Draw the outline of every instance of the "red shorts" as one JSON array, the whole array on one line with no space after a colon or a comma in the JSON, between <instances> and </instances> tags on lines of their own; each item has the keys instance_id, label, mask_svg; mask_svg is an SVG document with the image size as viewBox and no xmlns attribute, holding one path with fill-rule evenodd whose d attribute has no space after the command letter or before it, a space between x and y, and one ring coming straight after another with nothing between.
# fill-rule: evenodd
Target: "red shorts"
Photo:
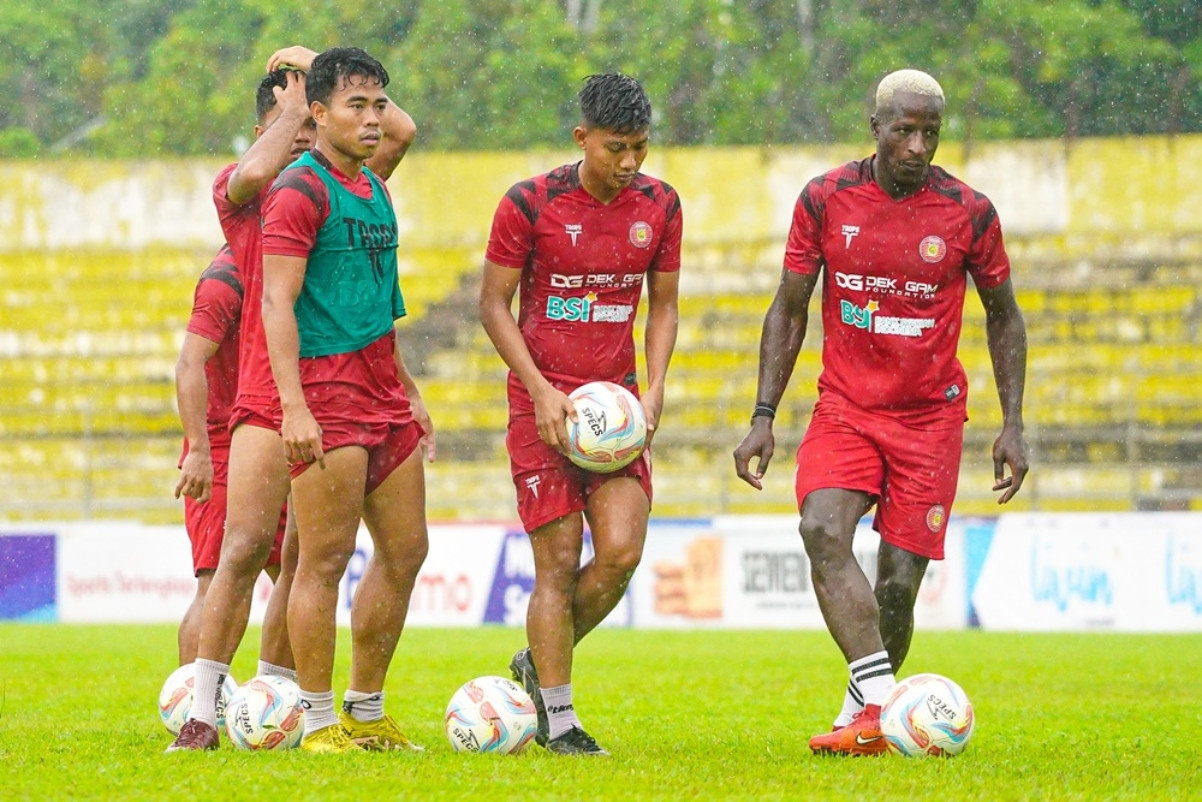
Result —
<instances>
[{"instance_id":1,"label":"red shorts","mask_svg":"<svg viewBox=\"0 0 1202 802\"><path fill-rule=\"evenodd\" d=\"M245 396L239 395L231 409L229 424L229 428L231 432L239 426L245 424L279 433L282 421L282 413L279 397L267 397Z\"/></svg>"},{"instance_id":2,"label":"red shorts","mask_svg":"<svg viewBox=\"0 0 1202 802\"><path fill-rule=\"evenodd\" d=\"M226 521L228 462L214 460L214 482L210 499L202 504L189 497L184 498L185 526L191 544L194 575L206 570L217 570ZM271 552L265 565L280 565L281 551L286 525L286 509L281 511L279 524Z\"/></svg>"},{"instance_id":3,"label":"red shorts","mask_svg":"<svg viewBox=\"0 0 1202 802\"><path fill-rule=\"evenodd\" d=\"M368 463L365 496L372 492L415 451L425 433L423 428L412 418L402 423L356 423L353 410L327 406L311 406L310 410L322 429L322 449L327 454L335 449L348 446L360 446L368 451ZM290 476L294 479L312 466L314 462L292 463Z\"/></svg>"},{"instance_id":4,"label":"red shorts","mask_svg":"<svg viewBox=\"0 0 1202 802\"><path fill-rule=\"evenodd\" d=\"M890 416L865 411L840 398L827 395L819 399L804 438L798 450L795 489L799 510L812 490L835 488L869 493L878 506L873 526L887 543L921 556L938 560L943 559L946 525L956 492L962 451L963 411L952 411L935 423L909 424Z\"/></svg>"},{"instance_id":5,"label":"red shorts","mask_svg":"<svg viewBox=\"0 0 1202 802\"><path fill-rule=\"evenodd\" d=\"M565 456L540 439L533 414L511 415L505 442L510 456L511 472L517 493L518 514L527 533L560 518L584 510L589 496L610 478L635 477L650 501L652 497L651 458L649 449L624 469L606 474L587 471L578 467Z\"/></svg>"}]
</instances>

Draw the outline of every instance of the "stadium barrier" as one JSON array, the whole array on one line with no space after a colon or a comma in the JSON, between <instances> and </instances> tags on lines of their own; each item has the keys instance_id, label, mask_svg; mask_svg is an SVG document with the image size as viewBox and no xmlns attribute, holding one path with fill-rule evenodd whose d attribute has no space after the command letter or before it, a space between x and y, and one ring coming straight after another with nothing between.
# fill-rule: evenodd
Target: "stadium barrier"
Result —
<instances>
[{"instance_id":1,"label":"stadium barrier","mask_svg":"<svg viewBox=\"0 0 1202 802\"><path fill-rule=\"evenodd\" d=\"M1017 513L994 518L952 518L948 530L947 559L930 565L915 614L918 628L1067 631L1202 631L1202 513ZM644 628L819 628L823 625L793 515L652 520L643 562L626 595L606 625ZM7 526L0 530L0 619L34 622L102 623L166 623L179 621L194 592L188 543L182 527L108 523ZM515 524L432 525L430 551L413 595L408 624L416 626L522 625L533 582L533 560L527 537ZM340 587L339 624L349 625L351 597L371 552L370 538L363 531ZM872 576L878 539L866 519L857 533L856 554ZM271 584L264 577L256 590L251 620L261 622Z\"/></svg>"}]
</instances>

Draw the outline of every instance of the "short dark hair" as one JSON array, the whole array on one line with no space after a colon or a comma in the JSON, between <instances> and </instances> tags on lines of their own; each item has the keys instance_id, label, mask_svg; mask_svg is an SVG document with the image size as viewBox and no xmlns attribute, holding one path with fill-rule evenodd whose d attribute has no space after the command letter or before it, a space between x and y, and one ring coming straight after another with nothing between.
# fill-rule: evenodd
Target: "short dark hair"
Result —
<instances>
[{"instance_id":1,"label":"short dark hair","mask_svg":"<svg viewBox=\"0 0 1202 802\"><path fill-rule=\"evenodd\" d=\"M284 88L288 85L286 75L288 71L280 69L271 72L264 76L259 83L256 95L256 118L261 126L266 114L278 104L273 90L277 87Z\"/></svg>"},{"instance_id":2,"label":"short dark hair","mask_svg":"<svg viewBox=\"0 0 1202 802\"><path fill-rule=\"evenodd\" d=\"M621 73L593 74L587 77L579 94L582 119L586 126L606 129L625 134L634 131L640 131L650 127L652 113L650 101L644 89L638 81Z\"/></svg>"},{"instance_id":3,"label":"short dark hair","mask_svg":"<svg viewBox=\"0 0 1202 802\"><path fill-rule=\"evenodd\" d=\"M339 85L339 81L354 76L377 80L383 88L390 82L390 76L381 63L362 49L353 47L333 47L315 57L306 78L306 95L309 103L318 102L328 104L330 98Z\"/></svg>"}]
</instances>

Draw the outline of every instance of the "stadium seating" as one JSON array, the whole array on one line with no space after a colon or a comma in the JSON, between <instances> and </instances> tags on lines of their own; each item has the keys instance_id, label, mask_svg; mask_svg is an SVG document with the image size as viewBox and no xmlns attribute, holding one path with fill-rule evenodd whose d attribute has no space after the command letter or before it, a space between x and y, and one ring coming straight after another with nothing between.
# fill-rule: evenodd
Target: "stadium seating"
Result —
<instances>
[{"instance_id":1,"label":"stadium seating","mask_svg":"<svg viewBox=\"0 0 1202 802\"><path fill-rule=\"evenodd\" d=\"M196 276L212 256L210 252L153 250L134 253L12 253L0 255L0 281L6 310L0 329L0 477L0 520L132 518L155 522L181 521L180 504L171 497L180 438L174 402L174 368ZM1157 505L1202 508L1198 467L1202 443L1202 265L1183 264L1140 272L1137 283L1109 282L1104 264L1085 274L1045 266L1015 277L1030 339L1026 415L1036 468L1012 509L1125 509ZM656 440L656 515L696 517L722 513L792 512L792 455L811 409L820 362L821 330L815 301L810 329L777 419L777 450L764 492L757 493L734 477L731 452L745 433L756 390L760 330L775 284L774 249L750 243L738 251L737 270L710 251L698 256L697 278L682 284L680 331L666 395L664 425ZM419 380L440 440L439 459L428 468L430 519L513 520L515 511L504 448L506 369L476 322L475 288L480 255L474 247L401 253L402 284L411 316L400 327L407 361ZM990 448L1000 423L981 306L970 291L960 352L972 387L958 512L984 515L996 513Z\"/></svg>"}]
</instances>

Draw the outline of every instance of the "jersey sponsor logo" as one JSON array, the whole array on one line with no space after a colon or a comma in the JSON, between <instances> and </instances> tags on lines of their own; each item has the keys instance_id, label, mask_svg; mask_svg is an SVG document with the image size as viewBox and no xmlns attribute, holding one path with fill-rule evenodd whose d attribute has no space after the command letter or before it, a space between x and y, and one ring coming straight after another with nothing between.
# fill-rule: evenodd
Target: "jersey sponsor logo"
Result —
<instances>
[{"instance_id":1,"label":"jersey sponsor logo","mask_svg":"<svg viewBox=\"0 0 1202 802\"><path fill-rule=\"evenodd\" d=\"M641 221L637 221L631 225L629 232L629 239L632 245L639 248L644 249L650 246L653 234L652 227L647 222Z\"/></svg>"},{"instance_id":2,"label":"jersey sponsor logo","mask_svg":"<svg viewBox=\"0 0 1202 802\"><path fill-rule=\"evenodd\" d=\"M577 241L583 230L581 224L565 224L565 232L570 236L573 247L577 246Z\"/></svg>"},{"instance_id":3,"label":"jersey sponsor logo","mask_svg":"<svg viewBox=\"0 0 1202 802\"><path fill-rule=\"evenodd\" d=\"M944 393L947 401L951 401L960 396L962 392L961 388L957 384L953 384L946 389Z\"/></svg>"},{"instance_id":4,"label":"jersey sponsor logo","mask_svg":"<svg viewBox=\"0 0 1202 802\"><path fill-rule=\"evenodd\" d=\"M856 225L844 224L843 223L841 231L845 239L845 249L850 249L852 239L860 233L860 227Z\"/></svg>"},{"instance_id":5,"label":"jersey sponsor logo","mask_svg":"<svg viewBox=\"0 0 1202 802\"><path fill-rule=\"evenodd\" d=\"M905 318L877 315L880 306L876 300L870 301L862 307L858 306L844 299L840 304L841 323L877 334L910 337L920 337L925 330L934 326L934 318Z\"/></svg>"},{"instance_id":6,"label":"jersey sponsor logo","mask_svg":"<svg viewBox=\"0 0 1202 802\"><path fill-rule=\"evenodd\" d=\"M554 288L560 288L573 289L587 287L625 287L637 284L641 281L643 274L639 273L616 274L604 273L593 273L582 275L573 275L552 273L550 277L550 285Z\"/></svg>"},{"instance_id":7,"label":"jersey sponsor logo","mask_svg":"<svg viewBox=\"0 0 1202 802\"><path fill-rule=\"evenodd\" d=\"M943 505L936 504L929 509L926 515L926 524L929 530L933 533L938 533L942 527L946 517L946 511Z\"/></svg>"},{"instance_id":8,"label":"jersey sponsor logo","mask_svg":"<svg viewBox=\"0 0 1202 802\"><path fill-rule=\"evenodd\" d=\"M634 313L634 306L627 304L609 305L595 304L597 297L595 293L591 292L584 297L574 297L549 296L547 300L546 315L549 320L560 320L575 322L626 323Z\"/></svg>"},{"instance_id":9,"label":"jersey sponsor logo","mask_svg":"<svg viewBox=\"0 0 1202 802\"><path fill-rule=\"evenodd\" d=\"M941 237L935 235L931 235L924 238L920 243L918 248L920 257L927 263L936 263L942 260L945 256L947 252L947 246L945 242Z\"/></svg>"},{"instance_id":10,"label":"jersey sponsor logo","mask_svg":"<svg viewBox=\"0 0 1202 802\"><path fill-rule=\"evenodd\" d=\"M932 298L938 289L938 284L918 281L907 281L899 284L899 279L890 277L854 274L835 271L835 278L836 284L839 288L857 291L869 290L880 293L910 297Z\"/></svg>"}]
</instances>

